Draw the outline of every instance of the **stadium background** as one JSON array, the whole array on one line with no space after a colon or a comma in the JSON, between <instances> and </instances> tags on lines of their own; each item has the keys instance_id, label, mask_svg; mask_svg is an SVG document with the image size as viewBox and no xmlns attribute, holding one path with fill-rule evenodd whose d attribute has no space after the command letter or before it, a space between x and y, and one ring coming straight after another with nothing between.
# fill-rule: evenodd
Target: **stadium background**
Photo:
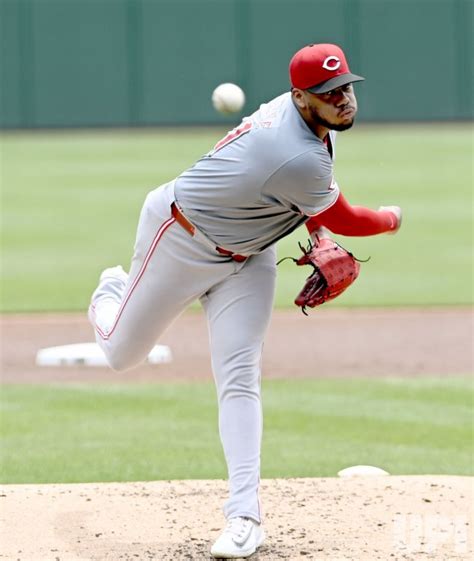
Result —
<instances>
[{"instance_id":1,"label":"stadium background","mask_svg":"<svg viewBox=\"0 0 474 561\"><path fill-rule=\"evenodd\" d=\"M310 42L332 42L340 44L347 52L352 69L370 80L370 85L359 91L360 119L365 121L458 120L472 117L473 3L467 0L60 0L1 0L0 5L2 95L0 109L0 126L12 128L91 126L192 125L223 123L210 104L210 93L218 83L228 81L240 84L248 96L246 112L288 88L287 67L289 58L299 48Z\"/></svg>"}]
</instances>

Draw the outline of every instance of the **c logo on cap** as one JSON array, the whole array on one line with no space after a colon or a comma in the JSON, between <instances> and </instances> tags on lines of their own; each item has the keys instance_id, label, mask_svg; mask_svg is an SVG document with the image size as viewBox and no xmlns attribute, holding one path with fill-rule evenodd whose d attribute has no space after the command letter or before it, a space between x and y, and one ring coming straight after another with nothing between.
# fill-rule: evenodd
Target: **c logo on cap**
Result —
<instances>
[{"instance_id":1,"label":"c logo on cap","mask_svg":"<svg viewBox=\"0 0 474 561\"><path fill-rule=\"evenodd\" d=\"M340 67L341 63L340 59L336 56L328 56L324 61L322 65L323 68L330 71L334 71L336 70Z\"/></svg>"}]
</instances>

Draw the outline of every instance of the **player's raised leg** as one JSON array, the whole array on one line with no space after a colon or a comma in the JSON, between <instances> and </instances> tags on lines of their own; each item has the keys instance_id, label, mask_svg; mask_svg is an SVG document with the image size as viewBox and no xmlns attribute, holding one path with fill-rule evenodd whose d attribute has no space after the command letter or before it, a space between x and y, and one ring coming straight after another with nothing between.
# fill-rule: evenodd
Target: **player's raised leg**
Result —
<instances>
[{"instance_id":1,"label":"player's raised leg","mask_svg":"<svg viewBox=\"0 0 474 561\"><path fill-rule=\"evenodd\" d=\"M201 295L213 284L232 272L232 264L222 262L222 257L192 239L172 217L170 206L173 199L172 188L166 186L148 194L140 216L134 253L129 276L119 267L107 269L102 274L98 287L92 296L89 317L95 329L96 339L103 350L111 367L117 370L124 370L135 366L144 360L164 330L190 303Z\"/></svg>"}]
</instances>

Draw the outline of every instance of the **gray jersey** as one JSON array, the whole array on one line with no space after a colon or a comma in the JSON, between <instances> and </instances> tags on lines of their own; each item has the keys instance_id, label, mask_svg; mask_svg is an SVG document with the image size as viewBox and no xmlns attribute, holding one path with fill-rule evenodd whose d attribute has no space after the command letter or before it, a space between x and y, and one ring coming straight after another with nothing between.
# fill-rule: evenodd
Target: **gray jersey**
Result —
<instances>
[{"instance_id":1,"label":"gray jersey","mask_svg":"<svg viewBox=\"0 0 474 561\"><path fill-rule=\"evenodd\" d=\"M290 93L286 93L261 106L258 111L247 117L206 155L176 179L175 196L186 216L217 245L238 253L247 254L258 253L305 222L308 216L316 214L329 207L336 201L339 191L337 185L333 180L333 167L332 158L327 145L310 130L294 105ZM335 134L331 132L330 143L333 152Z\"/></svg>"}]
</instances>

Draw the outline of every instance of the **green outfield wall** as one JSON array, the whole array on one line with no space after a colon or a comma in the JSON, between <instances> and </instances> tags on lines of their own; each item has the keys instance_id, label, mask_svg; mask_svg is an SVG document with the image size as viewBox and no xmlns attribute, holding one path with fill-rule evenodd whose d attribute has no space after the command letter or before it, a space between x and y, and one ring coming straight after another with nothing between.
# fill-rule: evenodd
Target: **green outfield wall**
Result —
<instances>
[{"instance_id":1,"label":"green outfield wall","mask_svg":"<svg viewBox=\"0 0 474 561\"><path fill-rule=\"evenodd\" d=\"M310 42L336 42L346 49L352 70L368 79L357 87L361 121L454 120L472 118L473 0L0 0L0 127L7 128L212 124L226 121L211 107L210 94L215 86L224 81L235 81L245 89L248 99L244 112L252 111L260 103L288 89L288 60L296 50Z\"/></svg>"}]
</instances>

